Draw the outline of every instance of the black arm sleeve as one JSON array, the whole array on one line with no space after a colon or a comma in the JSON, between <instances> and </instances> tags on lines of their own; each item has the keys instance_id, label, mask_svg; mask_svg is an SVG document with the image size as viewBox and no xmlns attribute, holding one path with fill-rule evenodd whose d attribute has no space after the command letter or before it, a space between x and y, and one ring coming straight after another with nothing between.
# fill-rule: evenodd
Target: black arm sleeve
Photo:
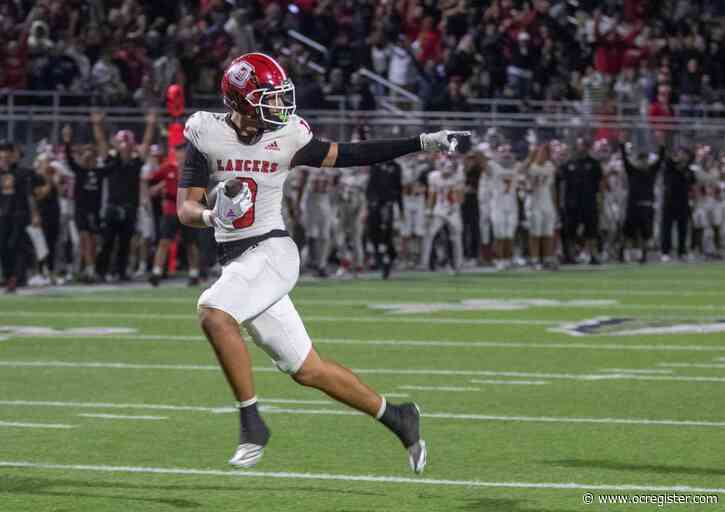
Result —
<instances>
[{"instance_id":1,"label":"black arm sleeve","mask_svg":"<svg viewBox=\"0 0 725 512\"><path fill-rule=\"evenodd\" d=\"M291 161L291 168L302 165L312 167L321 167L321 165L328 153L331 143L318 140L320 139L313 138L303 147L296 152Z\"/></svg>"},{"instance_id":2,"label":"black arm sleeve","mask_svg":"<svg viewBox=\"0 0 725 512\"><path fill-rule=\"evenodd\" d=\"M418 152L422 150L419 137L398 139L385 139L351 143L338 143L338 155L333 167L351 167L369 165L385 162L408 154ZM323 142L313 138L309 143L298 151L292 159L292 167L303 165L313 167L320 167L330 148L330 143Z\"/></svg>"},{"instance_id":3,"label":"black arm sleeve","mask_svg":"<svg viewBox=\"0 0 725 512\"><path fill-rule=\"evenodd\" d=\"M179 183L179 188L187 188L194 187L207 188L209 181L209 174L207 161L205 156L192 144L187 141L186 146L187 148L183 171Z\"/></svg>"}]
</instances>

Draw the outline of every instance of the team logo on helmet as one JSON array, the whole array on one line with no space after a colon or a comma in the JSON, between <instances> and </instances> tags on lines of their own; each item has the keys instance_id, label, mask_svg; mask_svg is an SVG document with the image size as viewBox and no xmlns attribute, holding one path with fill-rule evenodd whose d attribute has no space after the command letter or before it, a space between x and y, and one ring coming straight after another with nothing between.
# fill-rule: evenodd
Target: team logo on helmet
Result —
<instances>
[{"instance_id":1,"label":"team logo on helmet","mask_svg":"<svg viewBox=\"0 0 725 512\"><path fill-rule=\"evenodd\" d=\"M229 79L232 83L234 85L241 88L245 87L249 79L254 71L254 69L249 63L242 61L235 63L229 71Z\"/></svg>"}]
</instances>

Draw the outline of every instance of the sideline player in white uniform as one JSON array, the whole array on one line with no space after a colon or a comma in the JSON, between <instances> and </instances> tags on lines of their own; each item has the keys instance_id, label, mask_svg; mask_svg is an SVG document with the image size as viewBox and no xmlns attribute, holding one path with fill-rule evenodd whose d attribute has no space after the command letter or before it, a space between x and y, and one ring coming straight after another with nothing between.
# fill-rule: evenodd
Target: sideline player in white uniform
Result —
<instances>
[{"instance_id":1,"label":"sideline player in white uniform","mask_svg":"<svg viewBox=\"0 0 725 512\"><path fill-rule=\"evenodd\" d=\"M491 220L492 196L493 192L492 188L491 171L489 165L490 159L486 158L479 179L477 193L479 209L479 228L481 248L480 249L480 258L482 262L490 264L490 260L492 236L492 224Z\"/></svg>"},{"instance_id":2,"label":"sideline player in white uniform","mask_svg":"<svg viewBox=\"0 0 725 512\"><path fill-rule=\"evenodd\" d=\"M532 150L533 161L529 166L528 162L523 166L527 171L531 193L530 198L529 238L529 256L536 269L542 268L541 263L550 268L557 268L554 259L554 234L556 223L556 211L554 197L554 186L556 169L551 160L551 152L549 144L543 144L536 149Z\"/></svg>"},{"instance_id":3,"label":"sideline player in white uniform","mask_svg":"<svg viewBox=\"0 0 725 512\"><path fill-rule=\"evenodd\" d=\"M610 144L607 139L600 139L593 144L593 157L600 162L603 172L603 190L602 207L600 213L600 225L603 241L603 254L609 259L621 259L624 244L623 235L623 229L626 209L628 180L624 172L624 165L619 152L612 152Z\"/></svg>"},{"instance_id":4,"label":"sideline player in white uniform","mask_svg":"<svg viewBox=\"0 0 725 512\"><path fill-rule=\"evenodd\" d=\"M696 180L696 203L693 215L695 245L699 247L703 255L719 257L721 248L720 230L723 218L723 212L718 197L720 190L720 175L717 163L712 157L710 146L703 146L697 151L696 162L693 168ZM712 248L708 250L706 235L712 236ZM708 229L712 232L707 233Z\"/></svg>"},{"instance_id":5,"label":"sideline player in white uniform","mask_svg":"<svg viewBox=\"0 0 725 512\"><path fill-rule=\"evenodd\" d=\"M301 195L298 200L302 223L304 227L309 248L310 257L319 277L329 277L326 270L330 249L330 245L333 229L333 220L335 216L335 210L333 206L334 194L338 177L337 169L314 169L305 167L300 169L302 182L299 191Z\"/></svg>"},{"instance_id":6,"label":"sideline player in white uniform","mask_svg":"<svg viewBox=\"0 0 725 512\"><path fill-rule=\"evenodd\" d=\"M336 241L338 256L340 260L340 267L337 274L342 275L352 267L356 276L363 268L364 258L363 235L366 211L366 199L365 194L368 177L368 169L364 168L341 169L337 188L338 192L338 228L336 234Z\"/></svg>"},{"instance_id":7,"label":"sideline player in white uniform","mask_svg":"<svg viewBox=\"0 0 725 512\"><path fill-rule=\"evenodd\" d=\"M490 181L492 193L491 209L491 217L493 228L495 244L496 264L497 268L502 269L510 267L513 255L513 241L519 219L517 196L517 166L509 144L503 144L496 150L496 160L490 160L488 164Z\"/></svg>"},{"instance_id":8,"label":"sideline player in white uniform","mask_svg":"<svg viewBox=\"0 0 725 512\"><path fill-rule=\"evenodd\" d=\"M225 105L231 112L224 115L198 111L187 120L184 133L189 146L177 198L178 215L184 224L195 227L213 226L223 269L220 278L201 295L198 304L201 327L213 347L236 399L240 414L240 444L229 463L237 467L251 467L260 460L270 434L258 410L250 357L239 328L242 323L254 340L274 361L279 369L289 374L299 384L319 389L338 401L378 419L398 437L406 449L411 467L416 472L422 472L426 462L426 446L420 435L420 412L414 403L394 405L362 382L353 372L331 360L319 357L289 296L299 276L299 256L297 247L284 229L282 214L283 184L292 169L300 165L312 167L352 167L369 165L419 151L451 150L450 136L470 135L466 132L442 131L406 139L376 140L357 143L330 143L315 139L307 122L295 115L294 87L279 63L264 54L250 53L234 59L224 72L221 85ZM216 202L211 210L204 204L208 187L214 187ZM238 192L230 198L225 193L236 180Z\"/></svg>"},{"instance_id":9,"label":"sideline player in white uniform","mask_svg":"<svg viewBox=\"0 0 725 512\"><path fill-rule=\"evenodd\" d=\"M437 234L444 226L448 227L453 250L453 270L458 271L461 267L463 256L461 207L465 185L465 180L462 168L457 161L446 157L441 163L441 169L431 172L428 177L427 215L429 219L423 244L421 266L426 271L429 267L430 257L434 239Z\"/></svg>"},{"instance_id":10,"label":"sideline player in white uniform","mask_svg":"<svg viewBox=\"0 0 725 512\"><path fill-rule=\"evenodd\" d=\"M403 202L404 216L401 220L400 226L401 244L401 260L414 267L419 260L421 249L421 243L425 234L425 186L421 179L422 174L431 168L430 158L424 155L409 158L401 159L402 169Z\"/></svg>"}]
</instances>

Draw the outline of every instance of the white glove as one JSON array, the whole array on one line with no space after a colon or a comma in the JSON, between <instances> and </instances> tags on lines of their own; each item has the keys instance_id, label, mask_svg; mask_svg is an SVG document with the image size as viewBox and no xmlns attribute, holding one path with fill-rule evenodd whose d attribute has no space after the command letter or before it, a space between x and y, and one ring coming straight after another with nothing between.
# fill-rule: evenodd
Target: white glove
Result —
<instances>
[{"instance_id":1,"label":"white glove","mask_svg":"<svg viewBox=\"0 0 725 512\"><path fill-rule=\"evenodd\" d=\"M233 225L234 221L245 215L248 210L253 206L252 194L246 182L242 184L242 188L238 194L232 198L227 197L224 191L224 182L220 182L215 188L216 200L212 211L212 215L214 226L220 229L228 231L232 231L236 229Z\"/></svg>"},{"instance_id":2,"label":"white glove","mask_svg":"<svg viewBox=\"0 0 725 512\"><path fill-rule=\"evenodd\" d=\"M430 152L447 151L452 154L456 149L458 142L457 137L471 137L471 131L459 131L443 130L432 133L423 133L420 135L421 147L423 151Z\"/></svg>"}]
</instances>

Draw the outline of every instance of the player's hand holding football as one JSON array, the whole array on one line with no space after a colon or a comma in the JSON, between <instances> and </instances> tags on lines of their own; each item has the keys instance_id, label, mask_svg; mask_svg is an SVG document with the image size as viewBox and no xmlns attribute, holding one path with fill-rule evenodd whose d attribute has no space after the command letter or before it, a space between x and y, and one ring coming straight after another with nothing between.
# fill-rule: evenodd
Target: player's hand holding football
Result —
<instances>
[{"instance_id":1,"label":"player's hand holding football","mask_svg":"<svg viewBox=\"0 0 725 512\"><path fill-rule=\"evenodd\" d=\"M463 131L441 130L441 131L430 133L423 133L420 135L421 147L423 151L430 152L447 151L451 153L455 151L458 144L458 139L471 136L471 131Z\"/></svg>"},{"instance_id":2,"label":"player's hand holding football","mask_svg":"<svg viewBox=\"0 0 725 512\"><path fill-rule=\"evenodd\" d=\"M251 191L246 183L242 183L235 179L232 179L218 184L216 188L216 200L213 211L214 224L222 229L231 231L236 229L233 225L234 221L241 217L251 208L253 204ZM237 195L232 195L235 191Z\"/></svg>"}]
</instances>

